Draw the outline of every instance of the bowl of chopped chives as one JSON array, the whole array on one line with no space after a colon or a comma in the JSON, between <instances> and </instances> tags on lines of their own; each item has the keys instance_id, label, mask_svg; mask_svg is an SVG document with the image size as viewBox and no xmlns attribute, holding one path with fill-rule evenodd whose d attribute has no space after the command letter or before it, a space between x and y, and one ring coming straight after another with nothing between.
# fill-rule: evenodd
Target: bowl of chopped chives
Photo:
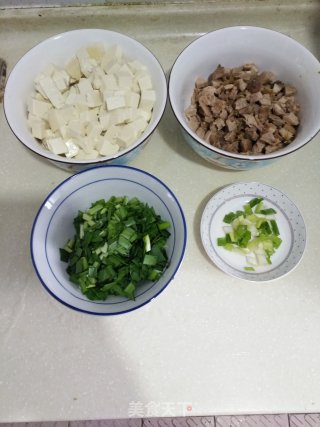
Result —
<instances>
[{"instance_id":1,"label":"bowl of chopped chives","mask_svg":"<svg viewBox=\"0 0 320 427\"><path fill-rule=\"evenodd\" d=\"M30 246L33 265L36 273L45 289L56 299L71 309L90 314L101 315L113 315L126 313L145 305L162 292L176 275L184 256L187 235L186 224L183 211L178 200L171 190L160 180L147 172L127 166L114 165L96 167L82 171L68 178L56 187L46 198L39 209L32 228Z\"/></svg>"},{"instance_id":2,"label":"bowl of chopped chives","mask_svg":"<svg viewBox=\"0 0 320 427\"><path fill-rule=\"evenodd\" d=\"M306 244L306 230L303 218L298 208L286 195L279 190L265 184L254 182L241 182L226 186L211 197L203 212L201 222L201 237L206 253L216 266L229 275L254 282L263 282L275 280L291 272L299 263L302 259Z\"/></svg>"}]
</instances>

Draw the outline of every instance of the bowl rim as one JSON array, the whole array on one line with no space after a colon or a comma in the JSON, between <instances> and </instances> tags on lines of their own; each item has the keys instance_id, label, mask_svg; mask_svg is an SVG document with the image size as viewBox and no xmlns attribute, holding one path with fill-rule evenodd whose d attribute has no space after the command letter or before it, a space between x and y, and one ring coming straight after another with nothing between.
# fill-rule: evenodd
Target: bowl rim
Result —
<instances>
[{"instance_id":1,"label":"bowl rim","mask_svg":"<svg viewBox=\"0 0 320 427\"><path fill-rule=\"evenodd\" d=\"M38 210L32 225L29 241L29 249L34 270L41 284L48 293L60 303L69 308L82 313L100 316L113 316L127 313L134 311L150 302L160 294L172 281L180 268L185 255L187 240L187 226L185 216L181 205L175 194L173 192L164 182L154 175L141 169L135 167L124 165L99 165L78 172L66 178L53 188L45 198L38 209ZM69 181L76 181L79 175L92 173L97 169L114 169L112 168L130 170L133 174L137 173L148 176L162 186L170 195L173 199L179 212L182 223L183 235L183 243L180 256L174 269L167 281L159 290L145 301L130 308L110 313L106 312L97 312L77 307L65 301L56 295L48 286L38 270L34 254L33 245L38 219L46 203L55 192L59 191L60 188L69 183Z\"/></svg>"},{"instance_id":2,"label":"bowl rim","mask_svg":"<svg viewBox=\"0 0 320 427\"><path fill-rule=\"evenodd\" d=\"M190 47L206 37L218 32L224 32L238 30L252 30L275 34L282 38L288 39L292 43L302 50L320 67L320 61L304 46L292 37L281 32L265 27L261 27L249 25L240 25L234 26L222 27L212 31L207 32L199 36L190 42L182 49L172 65L168 78L168 97L171 108L176 119L182 128L193 140L195 142L199 144L203 147L216 154L230 159L245 160L249 161L262 162L266 160L275 160L294 152L302 148L313 139L320 131L320 121L319 123L318 130L301 144L297 147L291 147L291 144L288 145L288 150L284 154L281 149L273 152L274 153L255 155L248 155L228 152L209 144L203 140L185 124L181 122L173 106L172 95L172 90L171 79L177 63Z\"/></svg>"},{"instance_id":3,"label":"bowl rim","mask_svg":"<svg viewBox=\"0 0 320 427\"><path fill-rule=\"evenodd\" d=\"M8 125L14 135L23 145L27 149L45 159L63 164L78 165L84 166L89 165L95 166L114 160L120 159L145 143L149 137L153 134L160 122L164 114L168 98L168 87L166 75L163 66L153 52L141 42L135 38L121 32L100 28L85 28L81 29L76 29L59 33L51 36L39 42L26 51L13 66L8 76L6 83L3 100L3 108L5 117ZM47 155L45 149L39 146L39 150L37 146L33 147L22 140L17 134L8 118L6 107L8 92L8 86L10 89L11 80L14 76L16 69L23 60L32 52L47 43L68 35L79 33L93 32L91 31L119 36L125 39L131 40L141 46L150 56L155 62L158 65L165 93L163 95L163 101L160 105L158 118L154 122L148 131L145 130L138 140L132 145L120 151L114 155L108 156L103 156L90 160L76 160L73 158L66 158L55 154L47 150Z\"/></svg>"}]
</instances>

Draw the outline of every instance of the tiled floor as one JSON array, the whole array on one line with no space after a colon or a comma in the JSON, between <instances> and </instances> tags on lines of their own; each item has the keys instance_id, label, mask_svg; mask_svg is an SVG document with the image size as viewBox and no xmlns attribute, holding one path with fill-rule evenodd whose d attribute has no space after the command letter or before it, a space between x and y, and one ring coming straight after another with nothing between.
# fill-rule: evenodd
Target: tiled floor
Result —
<instances>
[{"instance_id":1,"label":"tiled floor","mask_svg":"<svg viewBox=\"0 0 320 427\"><path fill-rule=\"evenodd\" d=\"M224 416L198 417L156 418L121 420L80 421L61 422L27 423L0 423L0 427L320 427L320 414L277 414L275 415L250 415L236 416L232 415Z\"/></svg>"}]
</instances>

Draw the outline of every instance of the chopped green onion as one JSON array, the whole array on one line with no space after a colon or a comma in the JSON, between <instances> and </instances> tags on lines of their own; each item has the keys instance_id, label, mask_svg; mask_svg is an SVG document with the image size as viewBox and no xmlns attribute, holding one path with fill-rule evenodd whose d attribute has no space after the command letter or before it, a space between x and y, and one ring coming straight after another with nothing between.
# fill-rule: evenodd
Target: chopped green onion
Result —
<instances>
[{"instance_id":1,"label":"chopped green onion","mask_svg":"<svg viewBox=\"0 0 320 427\"><path fill-rule=\"evenodd\" d=\"M267 209L262 209L260 210L260 214L267 215L277 214L276 213L276 212L273 208L269 208Z\"/></svg>"},{"instance_id":2,"label":"chopped green onion","mask_svg":"<svg viewBox=\"0 0 320 427\"><path fill-rule=\"evenodd\" d=\"M230 212L223 217L223 222L230 225L222 227L226 235L217 238L217 245L229 251L235 252L240 254L245 255L247 263L251 266L244 267L245 270L251 271L255 271L254 267L271 264L271 257L282 243L278 226L276 220L269 216L277 213L274 208L264 208L264 201L262 197L256 197L243 206L243 211ZM254 214L252 209L254 207Z\"/></svg>"},{"instance_id":3,"label":"chopped green onion","mask_svg":"<svg viewBox=\"0 0 320 427\"><path fill-rule=\"evenodd\" d=\"M59 249L61 261L67 263L67 272L71 282L79 286L81 292L91 300L104 300L113 294L131 299L135 299L135 291L140 282L148 280L154 281L160 278L168 264L166 245L170 234L168 230L171 224L160 217L153 208L136 198L120 197L113 196L108 200L99 200L94 203L84 212L79 211L74 220L74 225L76 233L73 239L69 239L64 247Z\"/></svg>"}]
</instances>

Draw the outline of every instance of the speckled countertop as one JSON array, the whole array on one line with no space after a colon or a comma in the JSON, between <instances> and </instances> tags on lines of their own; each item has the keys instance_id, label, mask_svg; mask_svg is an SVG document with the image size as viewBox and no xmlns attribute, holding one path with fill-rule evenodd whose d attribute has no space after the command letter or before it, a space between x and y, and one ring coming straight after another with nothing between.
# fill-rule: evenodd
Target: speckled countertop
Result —
<instances>
[{"instance_id":1,"label":"speckled countertop","mask_svg":"<svg viewBox=\"0 0 320 427\"><path fill-rule=\"evenodd\" d=\"M152 408L158 408L157 416L165 416L170 411L170 416L250 413L315 412L320 410L320 265L319 258L320 244L318 212L320 204L320 135L303 149L264 169L240 172L218 170L198 158L183 142L171 111L168 107L161 124L149 144L131 164L159 176L177 195L185 212L189 234L185 259L179 273L167 289L151 303L135 312L111 318L92 317L69 310L51 298L43 289L32 268L29 252L29 239L32 222L43 199L52 188L69 175L65 172L44 162L22 148L7 126L2 108L0 114L1 179L0 184L0 422L117 418L148 416ZM81 27L96 27L122 31L137 38L153 51L167 71L183 47L198 35L216 28L239 24L265 26L291 35L311 50L316 56L320 57L320 5L318 1L245 1L241 0L166 4L73 8L0 10L0 56L7 60L9 69L30 47L47 37L60 32ZM199 226L202 211L210 196L221 186L240 180L265 182L282 190L299 206L305 220L309 237L304 259L292 274L269 284L250 284L227 276L212 265L201 246Z\"/></svg>"}]
</instances>

